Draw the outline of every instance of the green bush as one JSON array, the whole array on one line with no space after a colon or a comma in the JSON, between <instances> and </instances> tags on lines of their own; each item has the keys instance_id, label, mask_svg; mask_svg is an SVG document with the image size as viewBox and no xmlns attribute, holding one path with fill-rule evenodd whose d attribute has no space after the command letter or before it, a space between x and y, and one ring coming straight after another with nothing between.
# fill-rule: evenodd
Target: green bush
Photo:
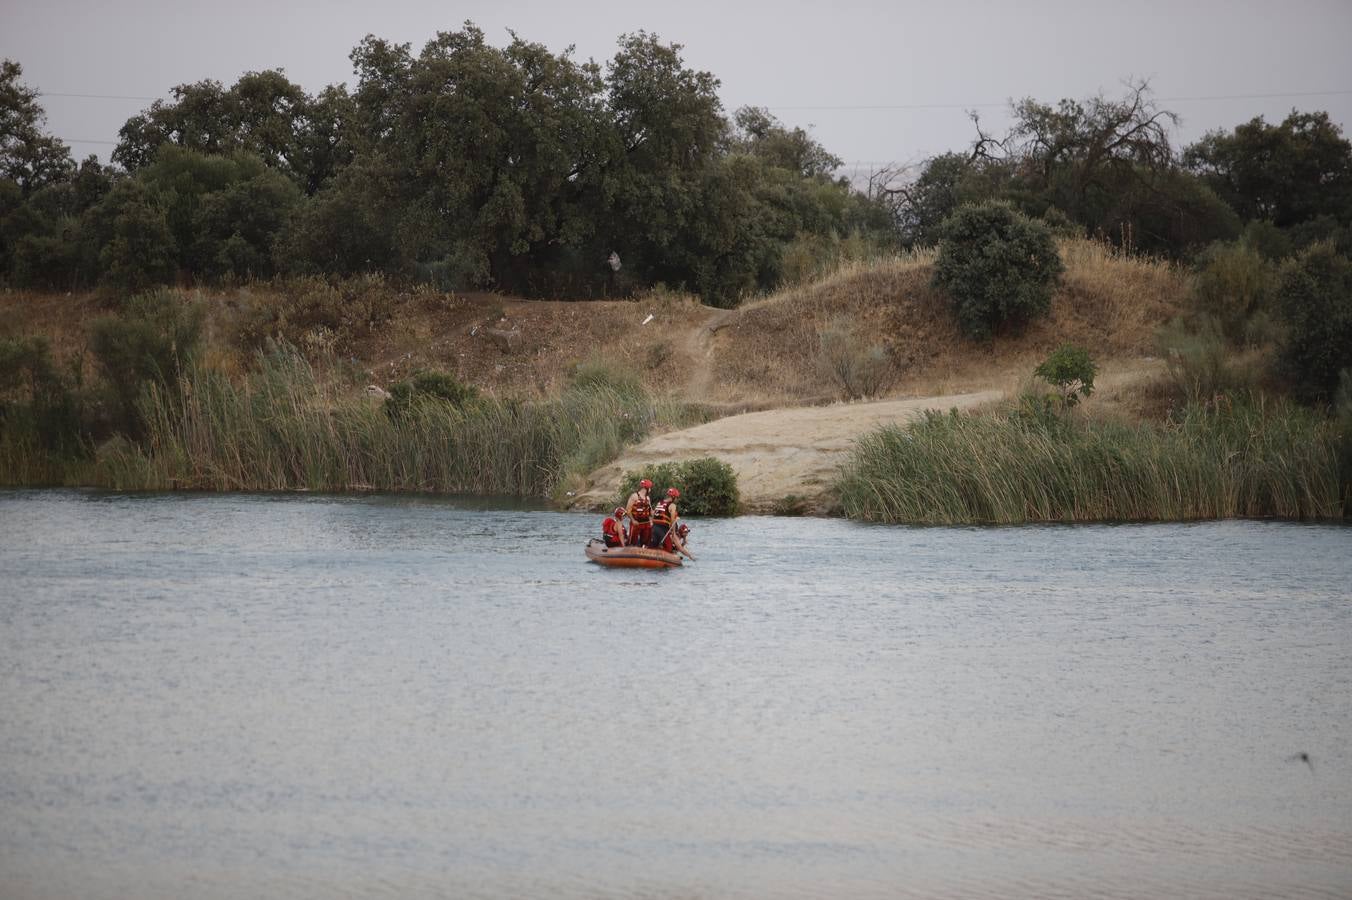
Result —
<instances>
[{"instance_id":1,"label":"green bush","mask_svg":"<svg viewBox=\"0 0 1352 900\"><path fill-rule=\"evenodd\" d=\"M1318 243L1283 265L1277 289L1277 309L1287 332L1281 354L1282 365L1295 384L1297 393L1309 399L1323 400L1331 397L1337 388L1340 371L1352 367L1352 261L1337 253L1332 243Z\"/></svg>"},{"instance_id":2,"label":"green bush","mask_svg":"<svg viewBox=\"0 0 1352 900\"><path fill-rule=\"evenodd\" d=\"M1097 368L1086 350L1067 344L1057 349L1035 369L1035 375L1057 388L1060 393L1060 402L1063 408L1074 407L1081 398L1087 398L1094 390L1093 383Z\"/></svg>"},{"instance_id":3,"label":"green bush","mask_svg":"<svg viewBox=\"0 0 1352 900\"><path fill-rule=\"evenodd\" d=\"M186 301L170 289L161 289L134 297L126 303L120 315L106 316L94 321L90 329L90 348L121 412L123 426L133 432L140 427L135 405L146 383L172 384L194 356L199 344L205 311L200 304Z\"/></svg>"},{"instance_id":4,"label":"green bush","mask_svg":"<svg viewBox=\"0 0 1352 900\"><path fill-rule=\"evenodd\" d=\"M1250 341L1260 329L1255 329L1256 319L1265 316L1269 310L1276 279L1275 269L1258 250L1242 242L1212 244L1196 261L1192 301L1194 309L1201 314L1215 319L1225 337L1234 345Z\"/></svg>"},{"instance_id":5,"label":"green bush","mask_svg":"<svg viewBox=\"0 0 1352 900\"><path fill-rule=\"evenodd\" d=\"M678 508L682 516L731 516L737 514L740 498L735 473L729 465L713 457L706 457L687 461L663 463L638 471L627 472L622 479L618 501L621 505L637 487L640 480L648 477L654 484L651 494L655 502L666 495L667 488L676 487L681 493Z\"/></svg>"},{"instance_id":6,"label":"green bush","mask_svg":"<svg viewBox=\"0 0 1352 900\"><path fill-rule=\"evenodd\" d=\"M1050 229L1044 223L1029 219L1003 203L987 203L962 206L944 223L934 278L935 285L950 294L961 331L970 338L986 339L1001 331L1016 329L1049 310L1053 288L1063 270Z\"/></svg>"},{"instance_id":7,"label":"green bush","mask_svg":"<svg viewBox=\"0 0 1352 900\"><path fill-rule=\"evenodd\" d=\"M46 337L0 338L0 438L12 453L24 448L29 454L37 452L62 457L81 455L85 449L84 405L82 395L54 366Z\"/></svg>"},{"instance_id":8,"label":"green bush","mask_svg":"<svg viewBox=\"0 0 1352 900\"><path fill-rule=\"evenodd\" d=\"M1253 389L1258 378L1255 372L1235 359L1217 323L1208 316L1190 327L1178 317L1159 329L1156 336L1157 351L1165 361L1167 383L1173 396L1182 404L1204 403L1222 395L1242 394Z\"/></svg>"},{"instance_id":9,"label":"green bush","mask_svg":"<svg viewBox=\"0 0 1352 900\"><path fill-rule=\"evenodd\" d=\"M332 281L316 276L296 277L274 280L268 292L259 294L241 315L236 336L237 343L244 349L255 350L265 348L270 340L301 348L312 360L333 352L343 357L360 355L364 345L380 327L392 319L400 297L394 286L380 274Z\"/></svg>"},{"instance_id":10,"label":"green bush","mask_svg":"<svg viewBox=\"0 0 1352 900\"><path fill-rule=\"evenodd\" d=\"M393 418L401 418L407 415L415 399L422 398L447 402L460 410L477 399L480 395L476 388L462 383L449 374L433 371L424 371L414 374L410 380L393 384L390 389L390 395L385 401L385 411Z\"/></svg>"}]
</instances>

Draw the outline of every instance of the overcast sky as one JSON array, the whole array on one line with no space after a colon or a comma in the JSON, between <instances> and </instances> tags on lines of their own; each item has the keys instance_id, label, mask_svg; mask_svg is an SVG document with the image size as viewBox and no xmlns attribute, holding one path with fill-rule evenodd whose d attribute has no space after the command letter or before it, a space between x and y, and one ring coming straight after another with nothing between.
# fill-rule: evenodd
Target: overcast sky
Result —
<instances>
[{"instance_id":1,"label":"overcast sky","mask_svg":"<svg viewBox=\"0 0 1352 900\"><path fill-rule=\"evenodd\" d=\"M0 0L0 55L20 61L26 83L42 91L50 131L70 143L77 158L93 152L106 160L121 124L151 101L164 95L176 84L212 78L229 85L244 71L279 67L312 94L331 82L354 84L348 53L366 33L412 45L415 53L439 30L453 30L472 19L496 45L508 42L507 28L557 51L573 44L578 58L604 62L614 54L618 34L644 29L683 45L687 64L718 76L727 112L744 105L768 106L786 124L808 127L828 149L862 171L890 162L911 163L946 150L964 149L974 135L965 110L975 108L992 127L1003 130L1006 100L1028 96L1044 101L1123 93L1126 78L1147 77L1162 105L1184 118L1176 140L1185 145L1213 128L1229 129L1259 114L1276 123L1294 108L1328 111L1347 135L1352 117L1352 0L1169 0L1029 0L1017 3L938 0L923 3L846 0L749 4L713 0L528 2L421 2L417 0L305 3L282 0L125 0Z\"/></svg>"}]
</instances>

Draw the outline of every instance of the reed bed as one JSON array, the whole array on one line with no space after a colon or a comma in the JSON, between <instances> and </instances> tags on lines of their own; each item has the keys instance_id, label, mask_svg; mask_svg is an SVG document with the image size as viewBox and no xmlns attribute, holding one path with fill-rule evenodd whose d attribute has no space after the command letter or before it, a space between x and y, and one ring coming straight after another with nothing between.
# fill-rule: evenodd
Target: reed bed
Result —
<instances>
[{"instance_id":1,"label":"reed bed","mask_svg":"<svg viewBox=\"0 0 1352 900\"><path fill-rule=\"evenodd\" d=\"M599 466L657 425L682 426L705 420L698 409L653 399L639 386L623 381L594 380L567 388L559 397L544 401L480 399L460 407L432 398L417 398L402 415L390 416L382 404L367 397L343 395L317 378L314 369L299 355L285 351L261 358L258 370L237 383L217 371L198 367L171 388L149 388L141 401L147 436L140 442L117 440L100 449L93 478L96 483L121 489L282 490L344 491L369 490L548 497L567 476Z\"/></svg>"},{"instance_id":2,"label":"reed bed","mask_svg":"<svg viewBox=\"0 0 1352 900\"><path fill-rule=\"evenodd\" d=\"M1085 419L1027 418L1015 414L931 415L906 427L887 426L859 441L837 484L843 510L849 518L878 522L940 524L1009 524L1030 522L1167 521L1238 517L1341 519L1343 505L1338 466L1338 444L1333 423L1288 403L1259 399L1190 408L1170 423L1129 425Z\"/></svg>"}]
</instances>

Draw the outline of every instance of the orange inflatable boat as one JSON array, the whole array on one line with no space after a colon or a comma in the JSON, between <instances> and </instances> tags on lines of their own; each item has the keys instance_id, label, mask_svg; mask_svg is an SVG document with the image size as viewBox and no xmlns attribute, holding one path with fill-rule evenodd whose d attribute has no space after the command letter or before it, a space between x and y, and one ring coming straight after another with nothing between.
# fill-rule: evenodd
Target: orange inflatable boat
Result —
<instances>
[{"instance_id":1,"label":"orange inflatable boat","mask_svg":"<svg viewBox=\"0 0 1352 900\"><path fill-rule=\"evenodd\" d=\"M630 547L607 548L600 539L591 539L586 546L585 553L589 560L601 565L617 567L660 568L677 567L682 565L681 556L658 549Z\"/></svg>"}]
</instances>

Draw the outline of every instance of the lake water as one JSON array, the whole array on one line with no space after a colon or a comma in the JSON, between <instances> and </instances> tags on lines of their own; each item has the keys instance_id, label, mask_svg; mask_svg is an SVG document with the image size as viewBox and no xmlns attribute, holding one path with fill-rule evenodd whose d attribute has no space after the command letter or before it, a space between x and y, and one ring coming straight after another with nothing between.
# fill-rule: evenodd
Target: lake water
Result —
<instances>
[{"instance_id":1,"label":"lake water","mask_svg":"<svg viewBox=\"0 0 1352 900\"><path fill-rule=\"evenodd\" d=\"M581 547L601 517L422 498L0 492L0 898L647 897L1350 897L1352 886L1352 528L1261 522L980 529L873 527L820 519L746 518L692 523L693 564L663 572L608 570L585 562Z\"/></svg>"}]
</instances>

